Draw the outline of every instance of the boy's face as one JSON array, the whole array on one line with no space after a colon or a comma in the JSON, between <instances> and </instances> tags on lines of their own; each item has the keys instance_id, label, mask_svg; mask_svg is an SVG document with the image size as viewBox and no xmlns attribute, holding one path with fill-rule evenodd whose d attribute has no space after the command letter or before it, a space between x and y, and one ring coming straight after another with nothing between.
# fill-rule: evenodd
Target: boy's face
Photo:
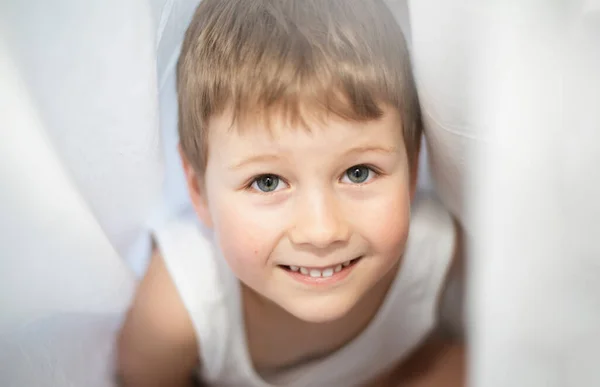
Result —
<instances>
[{"instance_id":1,"label":"boy's face","mask_svg":"<svg viewBox=\"0 0 600 387\"><path fill-rule=\"evenodd\" d=\"M390 107L380 120L360 123L331 118L314 122L309 131L301 127L282 127L275 119L271 123L272 131L260 127L230 128L232 116L225 114L210 121L209 154L202 190L198 187L196 175L188 164L184 162L192 199L202 220L213 229L223 254L232 270L244 284L302 320L316 322L332 321L345 315L399 260L403 253L408 233L412 187L399 114Z\"/></svg>"}]
</instances>

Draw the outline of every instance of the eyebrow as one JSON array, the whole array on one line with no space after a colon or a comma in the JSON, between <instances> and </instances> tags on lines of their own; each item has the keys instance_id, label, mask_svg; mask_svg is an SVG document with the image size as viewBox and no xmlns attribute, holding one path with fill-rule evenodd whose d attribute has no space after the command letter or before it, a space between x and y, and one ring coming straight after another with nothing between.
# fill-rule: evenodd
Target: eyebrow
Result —
<instances>
[{"instance_id":1,"label":"eyebrow","mask_svg":"<svg viewBox=\"0 0 600 387\"><path fill-rule=\"evenodd\" d=\"M257 155L251 156L235 163L230 167L231 170L235 170L240 169L250 164L257 163L263 163L277 161L281 159L278 155L272 154L261 154ZM373 146L360 146L358 147L352 148L345 152L343 156L359 153L375 152L388 154L397 152L397 147Z\"/></svg>"},{"instance_id":2,"label":"eyebrow","mask_svg":"<svg viewBox=\"0 0 600 387\"><path fill-rule=\"evenodd\" d=\"M344 153L346 154L344 155L349 155L357 153L365 153L369 152L386 153L396 153L397 151L397 147L392 147L380 146L374 145L376 146L361 146L353 148Z\"/></svg>"},{"instance_id":3,"label":"eyebrow","mask_svg":"<svg viewBox=\"0 0 600 387\"><path fill-rule=\"evenodd\" d=\"M255 163L266 162L271 162L279 160L280 158L279 156L272 154L262 154L258 155L251 156L235 163L229 168L233 170L239 169L247 165Z\"/></svg>"}]
</instances>

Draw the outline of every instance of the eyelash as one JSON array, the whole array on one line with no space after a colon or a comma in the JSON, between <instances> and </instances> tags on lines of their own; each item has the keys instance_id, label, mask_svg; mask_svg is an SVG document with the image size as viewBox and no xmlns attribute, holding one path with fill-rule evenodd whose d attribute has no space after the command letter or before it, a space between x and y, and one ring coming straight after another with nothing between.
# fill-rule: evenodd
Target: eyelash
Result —
<instances>
[{"instance_id":1,"label":"eyelash","mask_svg":"<svg viewBox=\"0 0 600 387\"><path fill-rule=\"evenodd\" d=\"M340 179L344 178L350 170L355 169L353 168L363 167L368 169L370 173L374 173L373 174L372 178L368 181L359 183L348 183L348 184L356 186L362 186L368 184L370 184L372 180L377 178L381 176L382 172L378 169L373 166L366 164L357 164L345 170L341 178Z\"/></svg>"},{"instance_id":2,"label":"eyelash","mask_svg":"<svg viewBox=\"0 0 600 387\"><path fill-rule=\"evenodd\" d=\"M246 190L265 195L271 195L277 193L279 190L268 192L263 191L252 188L252 186L262 178L269 176L275 176L282 182L289 185L284 178L276 174L266 173L264 174L256 175L246 184L244 188ZM374 174L371 180L380 177L383 173L378 169L371 165L365 164L357 164L345 170L342 175L339 179L340 180L345 176L348 171L354 168L359 167L364 167L368 168L370 172ZM362 183L351 183L348 185L362 186L370 183L370 181Z\"/></svg>"},{"instance_id":3,"label":"eyelash","mask_svg":"<svg viewBox=\"0 0 600 387\"><path fill-rule=\"evenodd\" d=\"M266 177L267 176L273 176L278 178L281 183L288 184L285 179L278 175L269 173L264 173L266 174L261 174L254 177L245 185L245 189L254 193L258 193L264 195L271 195L276 193L280 190L277 190L269 192L262 191L258 189L254 189L253 186L256 183L262 178Z\"/></svg>"}]
</instances>

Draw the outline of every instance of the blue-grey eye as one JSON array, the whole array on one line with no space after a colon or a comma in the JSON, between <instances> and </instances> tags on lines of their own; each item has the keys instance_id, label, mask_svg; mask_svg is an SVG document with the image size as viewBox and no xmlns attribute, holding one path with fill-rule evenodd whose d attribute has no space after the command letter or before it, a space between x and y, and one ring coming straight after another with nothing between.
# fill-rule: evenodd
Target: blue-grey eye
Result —
<instances>
[{"instance_id":1,"label":"blue-grey eye","mask_svg":"<svg viewBox=\"0 0 600 387\"><path fill-rule=\"evenodd\" d=\"M253 186L259 190L263 192L272 192L276 190L279 185L280 180L278 176L274 175L263 175L254 180Z\"/></svg>"},{"instance_id":2,"label":"blue-grey eye","mask_svg":"<svg viewBox=\"0 0 600 387\"><path fill-rule=\"evenodd\" d=\"M370 177L371 169L365 166L361 165L357 165L350 168L345 172L346 175L351 182L357 184L364 183Z\"/></svg>"}]
</instances>

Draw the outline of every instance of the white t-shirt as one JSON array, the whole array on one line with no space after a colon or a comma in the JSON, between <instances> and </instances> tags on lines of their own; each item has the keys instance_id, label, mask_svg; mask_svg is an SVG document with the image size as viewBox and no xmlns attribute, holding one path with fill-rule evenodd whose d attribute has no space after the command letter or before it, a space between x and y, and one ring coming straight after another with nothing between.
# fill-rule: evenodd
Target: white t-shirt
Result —
<instances>
[{"instance_id":1,"label":"white t-shirt","mask_svg":"<svg viewBox=\"0 0 600 387\"><path fill-rule=\"evenodd\" d=\"M436 200L423 196L413 204L407 249L400 269L381 307L367 328L357 337L331 355L273 376L265 380L255 372L247 349L241 301L240 284L228 267L208 232L201 228L193 213L177 217L157 228L155 236L169 271L192 320L200 346L202 366L199 372L203 380L215 386L246 386L250 387L289 386L334 386L344 387L358 385L373 379L405 357L429 334L436 324L438 299L454 252L455 230L451 216Z\"/></svg>"}]
</instances>

